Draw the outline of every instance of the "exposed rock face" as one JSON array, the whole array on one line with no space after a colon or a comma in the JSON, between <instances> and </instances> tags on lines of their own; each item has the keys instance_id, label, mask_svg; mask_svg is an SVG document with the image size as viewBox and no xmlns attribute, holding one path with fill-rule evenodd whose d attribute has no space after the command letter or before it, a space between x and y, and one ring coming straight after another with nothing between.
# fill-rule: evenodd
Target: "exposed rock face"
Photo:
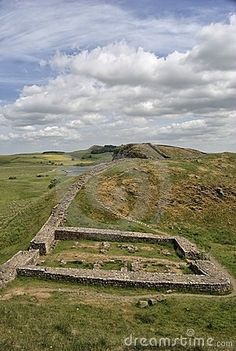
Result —
<instances>
[{"instance_id":1,"label":"exposed rock face","mask_svg":"<svg viewBox=\"0 0 236 351\"><path fill-rule=\"evenodd\" d=\"M130 144L122 145L115 150L113 154L113 160L125 158L155 159L155 160L171 158L172 159L183 159L196 158L203 155L204 153L200 151L192 149L176 147L165 145L156 145L149 143L142 143L140 144Z\"/></svg>"},{"instance_id":2,"label":"exposed rock face","mask_svg":"<svg viewBox=\"0 0 236 351\"><path fill-rule=\"evenodd\" d=\"M113 160L115 160L125 158L130 158L151 159L163 159L168 157L166 156L157 149L155 149L155 146L149 143L145 143L147 144L130 144L124 145L120 147L116 150L115 151L113 155Z\"/></svg>"},{"instance_id":3,"label":"exposed rock face","mask_svg":"<svg viewBox=\"0 0 236 351\"><path fill-rule=\"evenodd\" d=\"M216 188L216 192L219 198L220 197L221 199L224 198L225 194L222 188L221 187L217 187L219 188Z\"/></svg>"}]
</instances>

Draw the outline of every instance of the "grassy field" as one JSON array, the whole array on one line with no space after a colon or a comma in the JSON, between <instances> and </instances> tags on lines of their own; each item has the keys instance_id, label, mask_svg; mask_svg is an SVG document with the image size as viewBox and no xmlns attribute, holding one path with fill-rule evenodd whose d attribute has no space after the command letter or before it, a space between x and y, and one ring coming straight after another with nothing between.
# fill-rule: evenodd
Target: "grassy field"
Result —
<instances>
[{"instance_id":1,"label":"grassy field","mask_svg":"<svg viewBox=\"0 0 236 351\"><path fill-rule=\"evenodd\" d=\"M208 296L181 294L167 294L156 305L142 309L136 305L138 300L163 294L154 290L139 289L107 288L24 278L19 278L0 291L0 350L44 351L49 350L72 351L105 351L151 350L147 347L140 347L138 340L136 346L125 347L124 340L132 334L134 338L185 337L191 328L196 337L213 338L213 347L201 346L183 348L187 350L218 350L230 351L235 349L235 329L236 301L234 296ZM235 228L235 192L236 158L234 154L202 155L199 159L185 160L167 160L159 162L144 160L123 161L113 166L101 175L93 178L74 201L68 212L67 225L76 225L104 227L151 232L160 229L169 233L186 236L215 257L232 273L236 275L235 266L236 239ZM4 261L18 250L26 248L30 240L48 217L52 208L74 179L56 171L61 162L68 166L89 161L90 156L79 152L63 160L64 155L32 155L6 156L0 157L0 188L1 192L0 207L0 262ZM47 259L55 259L62 253L82 254L85 248L75 248L75 243L63 241ZM49 181L57 177L61 182L54 188L48 189ZM94 155L99 161L110 159L110 155ZM119 250L114 243L111 254L118 254ZM169 350L184 350L177 347L163 348L156 349Z\"/></svg>"},{"instance_id":2,"label":"grassy field","mask_svg":"<svg viewBox=\"0 0 236 351\"><path fill-rule=\"evenodd\" d=\"M198 296L170 296L166 299L147 309L141 309L135 305L141 296L156 296L156 292L151 292L146 290L92 287L35 280L21 278L11 284L4 292L5 301L0 301L0 311L1 315L0 324L0 350L12 350L39 351L44 350L90 351L150 350L150 348L137 346L125 347L125 339L132 334L134 338L153 338L168 337L177 338L181 336L185 337L190 329L194 331L194 336L204 338L205 342L212 337L215 346L218 341L222 343L235 342L234 332L236 307L235 299L229 298L210 298ZM188 350L215 350L219 348L206 347L184 348ZM234 347L221 347L220 350L234 350ZM183 350L183 348L176 348L160 348L164 350L170 349Z\"/></svg>"},{"instance_id":3,"label":"grassy field","mask_svg":"<svg viewBox=\"0 0 236 351\"><path fill-rule=\"evenodd\" d=\"M66 169L67 166L85 166L95 164L109 159L109 155L105 154L89 157L89 151L80 151L80 155L72 155L63 153L57 154L53 153L37 154L26 154L7 156L0 156L0 259L0 263L4 262L20 249L26 249L30 241L48 218L51 211L52 207L56 205L74 179L70 177L66 177L62 169ZM53 179L57 179L57 185L49 190L49 184Z\"/></svg>"},{"instance_id":4,"label":"grassy field","mask_svg":"<svg viewBox=\"0 0 236 351\"><path fill-rule=\"evenodd\" d=\"M1 195L0 202L0 262L4 262L20 249L26 249L30 241L46 220L50 213L52 208L59 200L72 181L70 177L66 178L63 174L56 172L55 166L43 165L38 165L30 162L22 163L12 163L0 166L0 191ZM48 187L52 179L57 179L58 185L50 190Z\"/></svg>"}]
</instances>

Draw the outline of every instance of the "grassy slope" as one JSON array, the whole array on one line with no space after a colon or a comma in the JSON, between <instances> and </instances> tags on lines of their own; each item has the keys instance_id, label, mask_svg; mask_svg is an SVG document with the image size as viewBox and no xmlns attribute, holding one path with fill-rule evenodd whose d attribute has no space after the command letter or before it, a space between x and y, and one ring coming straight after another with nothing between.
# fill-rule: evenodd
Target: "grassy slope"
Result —
<instances>
[{"instance_id":1,"label":"grassy slope","mask_svg":"<svg viewBox=\"0 0 236 351\"><path fill-rule=\"evenodd\" d=\"M92 154L90 149L86 150L80 150L70 153L70 156L76 161L76 165L93 165L97 164L101 162L111 161L112 159L112 154L113 153L109 152L98 154Z\"/></svg>"},{"instance_id":2,"label":"grassy slope","mask_svg":"<svg viewBox=\"0 0 236 351\"><path fill-rule=\"evenodd\" d=\"M216 341L234 340L235 313L235 298L227 297L220 298L214 297L207 298L198 296L170 296L164 301L148 309L143 310L135 306L138 296L152 292L144 290L105 288L50 282L28 279L17 279L6 288L1 294L5 300L0 300L0 350L23 350L27 351L56 350L80 351L99 350L121 351L124 338L132 334L137 337L185 336L187 329L194 329L196 336L213 337ZM186 198L195 198L195 183L205 184L212 187L219 186L227 189L232 187L235 174L235 155L229 157L210 156L210 160L204 157L200 163L194 161L164 162L156 173L151 160L144 163L133 159L131 176L126 171L127 165L120 166L119 177L116 169L90 183L71 206L69 212L68 223L73 225L78 224L100 226L110 226L120 228L150 231L145 226L119 219L103 209L94 196L96 190L103 202L109 205L114 204L118 211L135 216L157 228L157 217L158 193L164 199L168 193L159 190L159 184L168 188L169 180L172 185L171 193L177 202L168 205L158 226L170 232L186 235L200 245L209 249L233 271L233 252L235 248L233 205L230 199L218 202L209 195L203 198L204 204L190 204L199 207L204 210L189 210L190 205L186 203ZM29 168L22 164L25 174L12 181L15 185L14 191L8 186L9 182L6 178L17 170L11 165L5 166L9 160L0 158L0 166L2 190L8 188L5 192L5 198L1 205L1 213L13 201L20 202L25 199L39 205L34 208L31 204L29 209L16 216L17 220L10 223L2 241L1 257L6 257L19 248L23 248L28 243L33 231L37 229L46 218L57 196L57 192L48 192L47 187L50 178L35 178L36 173L45 171ZM18 232L13 242L9 240L17 228ZM166 175L161 181L155 173ZM117 182L123 191L117 193ZM191 185L185 198L186 185ZM147 196L147 189L151 189L152 196ZM208 350L205 346L194 350ZM61 186L66 187L66 183L62 181ZM18 193L19 199L13 198ZM70 289L68 293L62 289Z\"/></svg>"},{"instance_id":3,"label":"grassy slope","mask_svg":"<svg viewBox=\"0 0 236 351\"><path fill-rule=\"evenodd\" d=\"M0 304L1 319L0 324L0 350L22 350L29 351L54 350L83 351L96 350L123 351L123 340L132 333L134 337L156 338L163 337L175 337L186 336L187 329L194 329L196 337L212 337L216 341L234 341L234 316L236 312L235 300L227 298L184 297L171 296L165 301L159 303L151 308L142 310L136 306L137 298L132 294L139 295L147 293L146 291L111 288L90 287L68 284L21 279L13 283L6 293L16 288L23 293ZM194 350L209 350L205 346ZM141 350L141 348L132 348L136 350ZM65 292L67 288L71 292Z\"/></svg>"},{"instance_id":4,"label":"grassy slope","mask_svg":"<svg viewBox=\"0 0 236 351\"><path fill-rule=\"evenodd\" d=\"M95 155L91 158L86 156L84 150L81 155L59 154L23 154L7 156L0 156L0 259L0 263L4 262L20 249L25 249L34 235L36 234L48 217L52 208L59 200L73 180L65 177L63 172L57 171L57 166L69 166L95 164L111 158L110 154ZM51 190L48 189L48 185L53 178L57 178L60 182L56 187ZM17 179L8 179L10 177Z\"/></svg>"},{"instance_id":5,"label":"grassy slope","mask_svg":"<svg viewBox=\"0 0 236 351\"><path fill-rule=\"evenodd\" d=\"M54 156L49 159L45 163L41 164L41 160L36 156L31 156L4 157L0 157L0 191L1 195L0 202L0 262L3 262L20 249L25 249L29 244L29 242L46 220L50 213L52 208L57 202L71 182L73 180L66 177L56 171L54 166L48 164L48 161L55 162L56 160ZM51 190L47 189L51 179L56 178L61 182ZM9 177L17 177L15 179L10 180ZM41 177L37 177L40 173ZM41 156L44 160L44 155Z\"/></svg>"},{"instance_id":6,"label":"grassy slope","mask_svg":"<svg viewBox=\"0 0 236 351\"><path fill-rule=\"evenodd\" d=\"M120 228L150 231L150 228L134 223L119 218L102 207L100 202L114 209L119 213L142 221L169 233L175 233L187 237L212 254L228 268L236 276L235 253L236 238L235 231L236 224L235 211L235 186L234 181L236 174L236 164L235 155L213 155L205 156L197 160L163 161L157 163L153 161L127 160L116 165L95 180L91 181L86 188L75 200L69 210L68 219L68 225L78 225ZM219 186L226 193L222 199L218 196L216 190ZM165 205L161 211L161 205Z\"/></svg>"}]
</instances>

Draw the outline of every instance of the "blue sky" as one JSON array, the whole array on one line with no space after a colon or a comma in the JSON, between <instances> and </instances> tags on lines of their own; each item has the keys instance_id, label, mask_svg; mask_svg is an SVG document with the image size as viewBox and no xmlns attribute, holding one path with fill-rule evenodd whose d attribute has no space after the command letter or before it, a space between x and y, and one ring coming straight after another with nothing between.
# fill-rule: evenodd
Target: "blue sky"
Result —
<instances>
[{"instance_id":1,"label":"blue sky","mask_svg":"<svg viewBox=\"0 0 236 351\"><path fill-rule=\"evenodd\" d=\"M210 61L214 65L214 49L221 52L220 38L228 33L234 45L234 23L232 19L236 11L236 1L202 0L195 1L187 0L174 1L168 0L116 0L110 1L38 0L0 0L0 153L33 150L41 150L52 147L70 149L88 146L88 135L91 140L90 144L108 142L146 141L144 134L154 130L147 141L164 142L195 147L202 133L201 129L209 130L210 136L206 133L202 143L204 149L214 150L235 149L235 143L230 138L228 146L222 141L229 129L228 123L234 121L231 91L218 108L219 114L212 125L211 114L214 114L217 104L212 97L220 85L234 87L234 82L229 81L235 77L233 63L228 76L232 58L232 52L226 59L229 65L225 68L227 72L224 85L220 73L224 68L216 66L214 79L205 73ZM182 106L179 112L176 104L176 114L170 108L177 96L164 94L172 71L178 72L176 65L181 66L184 59L187 72L194 73L199 72L198 63L202 62L201 82L196 76L190 87L187 75L184 83L181 76L173 76L173 89L179 86L183 95L192 96L192 90L204 81L210 95L208 107L204 105L201 110L196 108L194 100L185 102L186 107ZM155 89L163 92L162 96L153 96L144 90L151 87L151 77L147 84L148 69L144 70L141 77L134 67L147 58L153 66L153 75L157 75ZM74 88L78 95L67 98L59 113L53 110L51 106L56 91L62 91L65 84ZM97 101L96 109L85 107L81 91L85 90L90 102L94 93L91 87L94 83L104 89L107 101ZM135 74L124 80L123 75L129 64L132 59ZM130 96L130 100L125 101L121 109L118 103L124 87ZM165 75L160 81L157 71L161 65L165 70ZM117 66L121 63L120 73L111 71L109 64ZM95 73L94 66L108 57L108 65L101 64ZM94 133L97 123L103 126L99 135ZM136 98L138 90L142 91L139 104ZM207 53L207 39L213 50ZM165 57L168 64L164 65L159 59ZM108 107L111 100L117 110ZM215 60L224 61L224 56L218 56ZM104 125L108 127L109 132L104 134ZM87 70L91 63L93 75ZM130 107L131 103L134 108L131 113ZM126 63L121 60L125 55ZM77 127L71 130L71 124ZM151 112L147 113L147 105ZM227 118L223 121L224 113ZM137 51L141 48L143 53Z\"/></svg>"}]
</instances>

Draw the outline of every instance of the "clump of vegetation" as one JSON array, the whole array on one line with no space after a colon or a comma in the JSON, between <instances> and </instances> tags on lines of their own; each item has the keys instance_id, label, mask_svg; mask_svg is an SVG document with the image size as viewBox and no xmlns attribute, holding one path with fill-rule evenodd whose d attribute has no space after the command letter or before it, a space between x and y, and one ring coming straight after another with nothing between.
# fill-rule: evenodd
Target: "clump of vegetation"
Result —
<instances>
[{"instance_id":1,"label":"clump of vegetation","mask_svg":"<svg viewBox=\"0 0 236 351\"><path fill-rule=\"evenodd\" d=\"M41 154L45 155L50 154L60 155L64 155L66 153L62 151L46 151Z\"/></svg>"},{"instance_id":2,"label":"clump of vegetation","mask_svg":"<svg viewBox=\"0 0 236 351\"><path fill-rule=\"evenodd\" d=\"M114 152L117 148L118 147L113 145L109 145L99 146L96 145L92 147L91 154L99 154L109 152Z\"/></svg>"},{"instance_id":3,"label":"clump of vegetation","mask_svg":"<svg viewBox=\"0 0 236 351\"><path fill-rule=\"evenodd\" d=\"M60 183L60 180L57 178L55 178L51 180L48 186L49 189L51 189L56 186L56 185Z\"/></svg>"},{"instance_id":4,"label":"clump of vegetation","mask_svg":"<svg viewBox=\"0 0 236 351\"><path fill-rule=\"evenodd\" d=\"M90 154L86 154L80 158L83 160L90 159L92 158L92 155Z\"/></svg>"}]
</instances>

